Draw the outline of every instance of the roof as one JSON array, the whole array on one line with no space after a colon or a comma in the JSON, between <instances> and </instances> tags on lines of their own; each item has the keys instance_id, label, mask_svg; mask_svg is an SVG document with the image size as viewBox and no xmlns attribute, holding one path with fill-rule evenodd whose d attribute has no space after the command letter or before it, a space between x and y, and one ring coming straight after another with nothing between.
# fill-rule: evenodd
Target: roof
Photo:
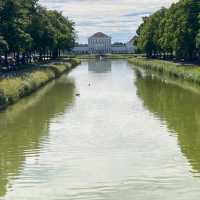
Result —
<instances>
[{"instance_id":1,"label":"roof","mask_svg":"<svg viewBox=\"0 0 200 200\"><path fill-rule=\"evenodd\" d=\"M96 33L90 37L94 37L103 38L101 37L111 38L109 36L101 32L98 32Z\"/></svg>"}]
</instances>

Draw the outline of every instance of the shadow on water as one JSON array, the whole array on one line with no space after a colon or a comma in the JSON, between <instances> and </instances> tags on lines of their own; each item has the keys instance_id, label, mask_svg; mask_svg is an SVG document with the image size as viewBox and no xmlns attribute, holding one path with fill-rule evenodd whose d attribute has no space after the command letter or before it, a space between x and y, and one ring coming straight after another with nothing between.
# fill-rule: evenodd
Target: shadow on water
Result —
<instances>
[{"instance_id":1,"label":"shadow on water","mask_svg":"<svg viewBox=\"0 0 200 200\"><path fill-rule=\"evenodd\" d=\"M104 73L111 72L112 68L111 60L99 60L95 59L97 60L88 60L88 71L96 73Z\"/></svg>"},{"instance_id":2,"label":"shadow on water","mask_svg":"<svg viewBox=\"0 0 200 200\"><path fill-rule=\"evenodd\" d=\"M43 140L48 137L48 128L50 120L58 115L62 113L73 104L74 100L75 86L73 80L69 80L64 76L58 80L48 85L33 95L27 98L22 100L18 103L5 111L0 113L0 197L5 195L8 187L9 187L9 181L14 178L17 178L21 171L27 155L30 154L37 155L38 151L39 152L42 141Z\"/></svg>"},{"instance_id":3,"label":"shadow on water","mask_svg":"<svg viewBox=\"0 0 200 200\"><path fill-rule=\"evenodd\" d=\"M136 83L138 96L140 97L143 102L144 106L157 117L164 121L172 132L175 132L177 135L179 145L182 152L187 158L192 167L194 173L200 173L200 93L196 93L183 87L181 87L172 83L164 81L163 79L153 76L149 74L144 74L136 70Z\"/></svg>"}]
</instances>

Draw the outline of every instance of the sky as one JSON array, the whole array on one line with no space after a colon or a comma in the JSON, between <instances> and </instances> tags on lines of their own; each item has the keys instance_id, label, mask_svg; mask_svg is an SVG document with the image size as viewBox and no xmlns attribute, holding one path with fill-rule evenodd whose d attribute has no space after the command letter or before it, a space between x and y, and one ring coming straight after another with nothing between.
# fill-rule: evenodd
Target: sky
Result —
<instances>
[{"instance_id":1,"label":"sky","mask_svg":"<svg viewBox=\"0 0 200 200\"><path fill-rule=\"evenodd\" d=\"M49 9L55 9L59 11L62 11L63 15L74 21L76 25L76 29L78 38L77 41L80 43L87 43L87 38L97 32L103 32L108 35L112 37L112 42L126 42L132 38L136 33L138 27L142 21L142 17L147 16L151 14L162 7L169 7L172 3L178 0L40 0L39 2L44 6Z\"/></svg>"}]
</instances>

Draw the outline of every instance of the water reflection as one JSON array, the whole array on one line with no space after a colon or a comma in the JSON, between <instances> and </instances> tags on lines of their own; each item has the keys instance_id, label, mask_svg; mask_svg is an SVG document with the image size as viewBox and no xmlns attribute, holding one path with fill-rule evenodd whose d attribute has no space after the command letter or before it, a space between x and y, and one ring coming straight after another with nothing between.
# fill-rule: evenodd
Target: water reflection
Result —
<instances>
[{"instance_id":1,"label":"water reflection","mask_svg":"<svg viewBox=\"0 0 200 200\"><path fill-rule=\"evenodd\" d=\"M143 100L144 106L158 117L166 122L169 129L173 132L177 133L178 140L182 153L186 156L190 163L193 169L193 172L197 172L200 173L200 105L200 94L199 94L162 80L157 77L150 75L143 75L137 71L137 76L136 83L138 91L138 96Z\"/></svg>"},{"instance_id":2,"label":"water reflection","mask_svg":"<svg viewBox=\"0 0 200 200\"><path fill-rule=\"evenodd\" d=\"M23 167L27 155L31 156L32 155L37 156L41 145L45 138L47 139L49 121L57 115L61 114L74 103L74 94L75 86L73 81L69 80L65 77L63 77L55 82L57 83L52 83L47 86L40 91L30 97L25 99L21 101L17 104L7 110L3 113L0 113L0 181L0 197L5 195L6 191L9 186L9 181L19 175Z\"/></svg>"},{"instance_id":3,"label":"water reflection","mask_svg":"<svg viewBox=\"0 0 200 200\"><path fill-rule=\"evenodd\" d=\"M37 200L42 199L54 200L79 199L84 200L104 199L109 200L150 199L159 200L163 194L168 194L164 199L198 200L200 195L200 179L194 178L189 171L191 168L181 152L176 137L170 137L171 132L177 132L179 141L182 151L190 161L194 170L199 171L199 139L198 135L199 129L198 122L199 118L198 105L199 95L180 88L174 85L165 83L155 78L143 76L141 73L133 74L126 61L112 61L112 73L100 74L88 72L88 62L83 62L81 66L71 72L68 79L64 78L49 86L40 92L10 109L0 115L0 163L0 188L2 199L7 200ZM80 92L80 96L76 97L76 104L74 100L76 84L76 91ZM132 81L136 79L136 86Z\"/></svg>"},{"instance_id":4,"label":"water reflection","mask_svg":"<svg viewBox=\"0 0 200 200\"><path fill-rule=\"evenodd\" d=\"M104 73L111 72L112 68L111 64L111 60L89 60L88 63L88 71L90 71L96 73Z\"/></svg>"}]
</instances>

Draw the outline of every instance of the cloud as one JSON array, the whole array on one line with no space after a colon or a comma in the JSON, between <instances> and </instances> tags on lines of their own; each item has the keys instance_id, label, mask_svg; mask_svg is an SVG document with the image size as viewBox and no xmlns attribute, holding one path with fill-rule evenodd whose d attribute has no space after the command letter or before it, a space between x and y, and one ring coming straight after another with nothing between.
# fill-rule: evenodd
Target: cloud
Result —
<instances>
[{"instance_id":1,"label":"cloud","mask_svg":"<svg viewBox=\"0 0 200 200\"><path fill-rule=\"evenodd\" d=\"M86 42L88 37L94 33L100 31L112 36L113 41L128 41L135 33L139 25L142 21L142 17L147 16L154 12L162 7L169 7L171 3L176 2L176 0L139 0L141 1L135 0L40 0L41 4L50 9L56 9L63 12L63 14L71 19L76 23L76 27L80 42Z\"/></svg>"}]
</instances>

